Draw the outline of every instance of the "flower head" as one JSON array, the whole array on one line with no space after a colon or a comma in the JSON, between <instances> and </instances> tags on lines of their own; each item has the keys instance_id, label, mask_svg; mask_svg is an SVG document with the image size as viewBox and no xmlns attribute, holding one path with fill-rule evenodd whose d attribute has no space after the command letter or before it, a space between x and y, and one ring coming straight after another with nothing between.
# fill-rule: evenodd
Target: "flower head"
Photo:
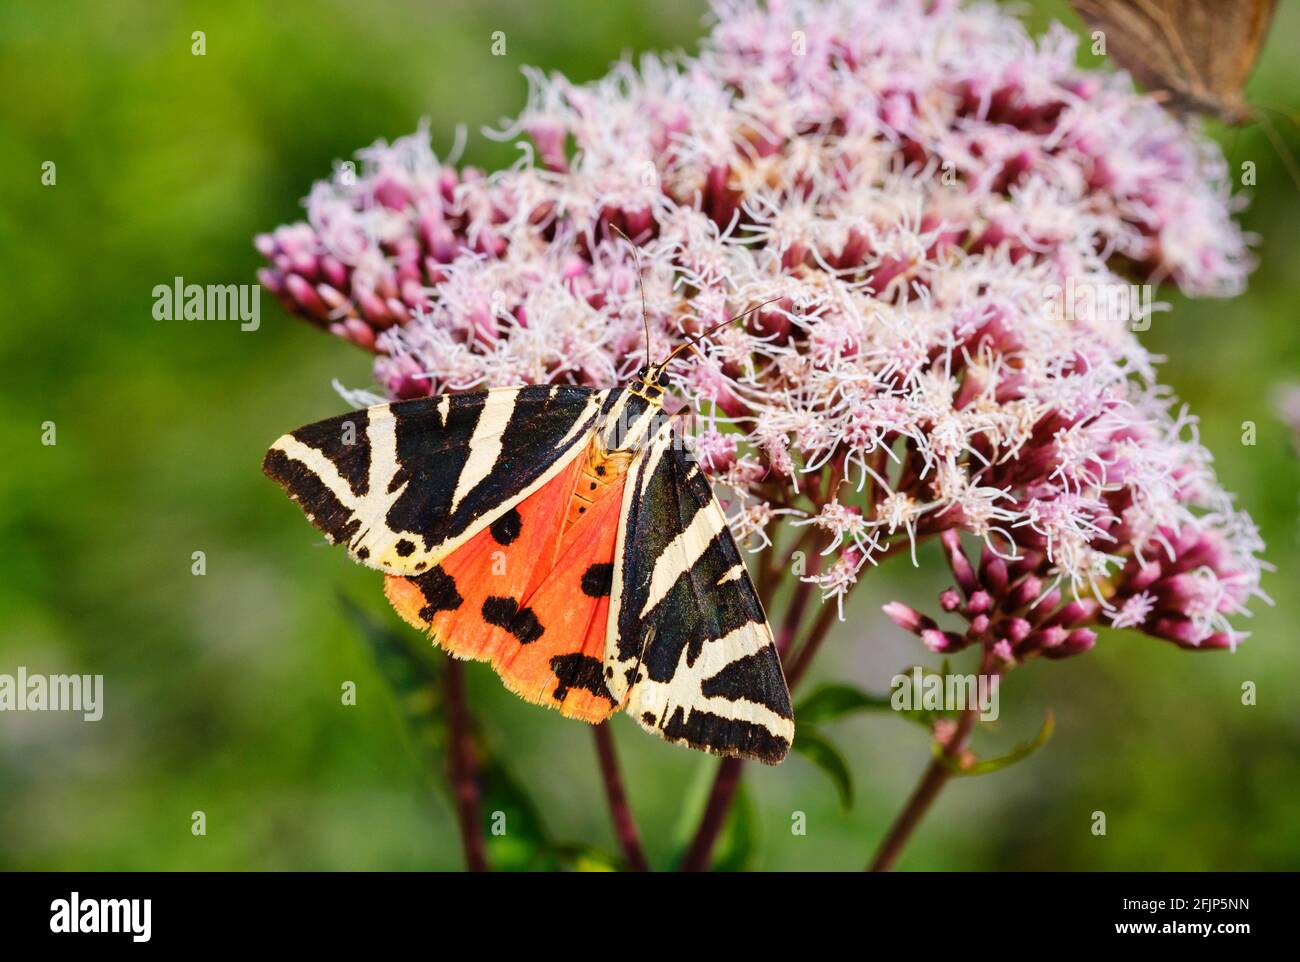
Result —
<instances>
[{"instance_id":1,"label":"flower head","mask_svg":"<svg viewBox=\"0 0 1300 962\"><path fill-rule=\"evenodd\" d=\"M916 0L720 1L699 56L624 63L590 86L533 73L530 104L503 136L528 135L531 146L517 165L489 176L439 161L423 132L363 152L360 176L341 171L311 192L307 220L257 239L270 264L261 279L291 310L376 353L375 377L392 398L500 384L557 380L610 387L690 333L762 304L670 370L679 396L706 417L696 449L706 470L733 492L731 518L752 546L811 536L829 557L808 577L839 604L869 562L941 535L958 584L943 606L967 620L965 631L943 631L930 620L903 619L937 651L979 643L1008 663L1087 650L1096 623L1133 627L1184 646L1221 647L1240 637L1226 622L1258 591L1260 539L1217 484L1193 426L1156 382L1152 359L1107 296L1081 299L1061 292L1129 292L1132 280L1170 280L1195 296L1238 292L1251 266L1219 152L1117 76L1076 68L1073 36L1059 26L1035 42L1016 19L992 5ZM638 269L644 284L650 345L645 344ZM976 565L957 534L983 545Z\"/></svg>"}]
</instances>

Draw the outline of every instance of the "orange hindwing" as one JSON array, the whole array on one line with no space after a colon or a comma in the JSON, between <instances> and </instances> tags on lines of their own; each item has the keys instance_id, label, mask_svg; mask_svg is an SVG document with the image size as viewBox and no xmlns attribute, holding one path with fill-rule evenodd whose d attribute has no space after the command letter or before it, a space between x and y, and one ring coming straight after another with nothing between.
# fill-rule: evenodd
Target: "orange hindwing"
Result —
<instances>
[{"instance_id":1,"label":"orange hindwing","mask_svg":"<svg viewBox=\"0 0 1300 962\"><path fill-rule=\"evenodd\" d=\"M606 688L603 677L610 586L625 465L587 454L575 457L571 465L428 571L415 577L386 576L384 593L406 622L430 632L438 644L457 657L490 662L509 689L528 701L558 708L563 715L595 723L606 719L617 707Z\"/></svg>"}]
</instances>

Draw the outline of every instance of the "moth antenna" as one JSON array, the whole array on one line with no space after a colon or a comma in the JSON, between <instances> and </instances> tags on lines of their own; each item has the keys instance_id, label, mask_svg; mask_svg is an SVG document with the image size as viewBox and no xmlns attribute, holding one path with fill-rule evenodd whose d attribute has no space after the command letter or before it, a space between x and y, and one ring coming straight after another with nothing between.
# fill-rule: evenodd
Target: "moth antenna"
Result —
<instances>
[{"instance_id":1,"label":"moth antenna","mask_svg":"<svg viewBox=\"0 0 1300 962\"><path fill-rule=\"evenodd\" d=\"M1293 124L1300 127L1300 114L1289 109L1275 104L1270 104L1257 101L1253 101L1252 105L1261 109L1270 111L1279 115Z\"/></svg>"},{"instance_id":2,"label":"moth antenna","mask_svg":"<svg viewBox=\"0 0 1300 962\"><path fill-rule=\"evenodd\" d=\"M680 345L668 354L663 361L653 366L661 370L667 366L677 354L685 350L695 350L695 346L702 340L721 328L783 298L784 294L766 301L730 318L712 326L699 334L689 337L687 341Z\"/></svg>"},{"instance_id":3,"label":"moth antenna","mask_svg":"<svg viewBox=\"0 0 1300 962\"><path fill-rule=\"evenodd\" d=\"M609 223L609 227L626 241L632 250L636 267L638 282L642 304L643 322L645 338L645 345L646 367L650 367L650 331L648 321L648 313L642 273L642 268L639 256L639 249L624 232L613 223Z\"/></svg>"}]
</instances>

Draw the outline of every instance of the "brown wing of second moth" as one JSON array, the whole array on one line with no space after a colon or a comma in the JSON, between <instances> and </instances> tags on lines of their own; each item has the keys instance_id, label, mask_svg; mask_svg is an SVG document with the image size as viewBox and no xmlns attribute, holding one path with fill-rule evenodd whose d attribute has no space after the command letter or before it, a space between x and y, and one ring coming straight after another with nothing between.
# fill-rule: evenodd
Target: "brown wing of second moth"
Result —
<instances>
[{"instance_id":1,"label":"brown wing of second moth","mask_svg":"<svg viewBox=\"0 0 1300 962\"><path fill-rule=\"evenodd\" d=\"M1244 121L1250 113L1241 92L1255 65L1270 26L1277 0L1244 0L1230 5L1219 0L1070 0L1089 25L1105 34L1106 53L1148 90L1165 94L1174 109L1212 114L1232 124Z\"/></svg>"}]
</instances>

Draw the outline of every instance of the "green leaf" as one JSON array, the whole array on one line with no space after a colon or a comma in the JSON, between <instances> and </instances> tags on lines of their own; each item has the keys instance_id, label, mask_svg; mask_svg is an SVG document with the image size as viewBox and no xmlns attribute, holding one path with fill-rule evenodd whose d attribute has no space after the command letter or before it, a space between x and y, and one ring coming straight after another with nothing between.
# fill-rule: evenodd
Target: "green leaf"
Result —
<instances>
[{"instance_id":1,"label":"green leaf","mask_svg":"<svg viewBox=\"0 0 1300 962\"><path fill-rule=\"evenodd\" d=\"M1049 739L1054 729L1054 717L1050 709L1046 714L1043 724L1038 733L1031 741L1018 745L1011 751L1004 755L985 760L981 760L968 767L963 768L940 752L936 755L948 765L956 775L968 776L990 774L1023 760L1043 746Z\"/></svg>"},{"instance_id":2,"label":"green leaf","mask_svg":"<svg viewBox=\"0 0 1300 962\"><path fill-rule=\"evenodd\" d=\"M447 793L450 789L442 775L446 770L446 749L449 735L442 695L442 669L445 656L435 651L430 641L422 635L393 629L348 598L340 595L341 607L369 645L381 673L392 690L427 771L440 791ZM565 866L557 854L539 809L521 783L517 781L480 733L476 733L480 798L479 809L488 861L497 870L554 870Z\"/></svg>"},{"instance_id":3,"label":"green leaf","mask_svg":"<svg viewBox=\"0 0 1300 962\"><path fill-rule=\"evenodd\" d=\"M836 789L843 811L847 812L852 808L853 792L851 775L846 762L840 750L816 729L805 723L800 726L792 747L816 766L828 776Z\"/></svg>"},{"instance_id":4,"label":"green leaf","mask_svg":"<svg viewBox=\"0 0 1300 962\"><path fill-rule=\"evenodd\" d=\"M870 711L889 710L891 706L889 697L872 695L849 684L822 684L795 706L795 716L800 726L818 724L837 719L858 711Z\"/></svg>"},{"instance_id":5,"label":"green leaf","mask_svg":"<svg viewBox=\"0 0 1300 962\"><path fill-rule=\"evenodd\" d=\"M551 846L550 852L561 867L577 872L617 872L625 867L620 860L609 853L583 843L559 843Z\"/></svg>"},{"instance_id":6,"label":"green leaf","mask_svg":"<svg viewBox=\"0 0 1300 962\"><path fill-rule=\"evenodd\" d=\"M485 845L489 864L498 871L550 871L564 866L539 809L523 785L480 739L479 756L480 815L484 822Z\"/></svg>"},{"instance_id":7,"label":"green leaf","mask_svg":"<svg viewBox=\"0 0 1300 962\"><path fill-rule=\"evenodd\" d=\"M440 765L447 738L447 728L442 705L441 664L431 645L426 643L428 650L417 651L407 633L395 630L365 610L349 598L340 594L339 599L345 614L366 641L381 673L390 688L425 762L435 766Z\"/></svg>"}]
</instances>

